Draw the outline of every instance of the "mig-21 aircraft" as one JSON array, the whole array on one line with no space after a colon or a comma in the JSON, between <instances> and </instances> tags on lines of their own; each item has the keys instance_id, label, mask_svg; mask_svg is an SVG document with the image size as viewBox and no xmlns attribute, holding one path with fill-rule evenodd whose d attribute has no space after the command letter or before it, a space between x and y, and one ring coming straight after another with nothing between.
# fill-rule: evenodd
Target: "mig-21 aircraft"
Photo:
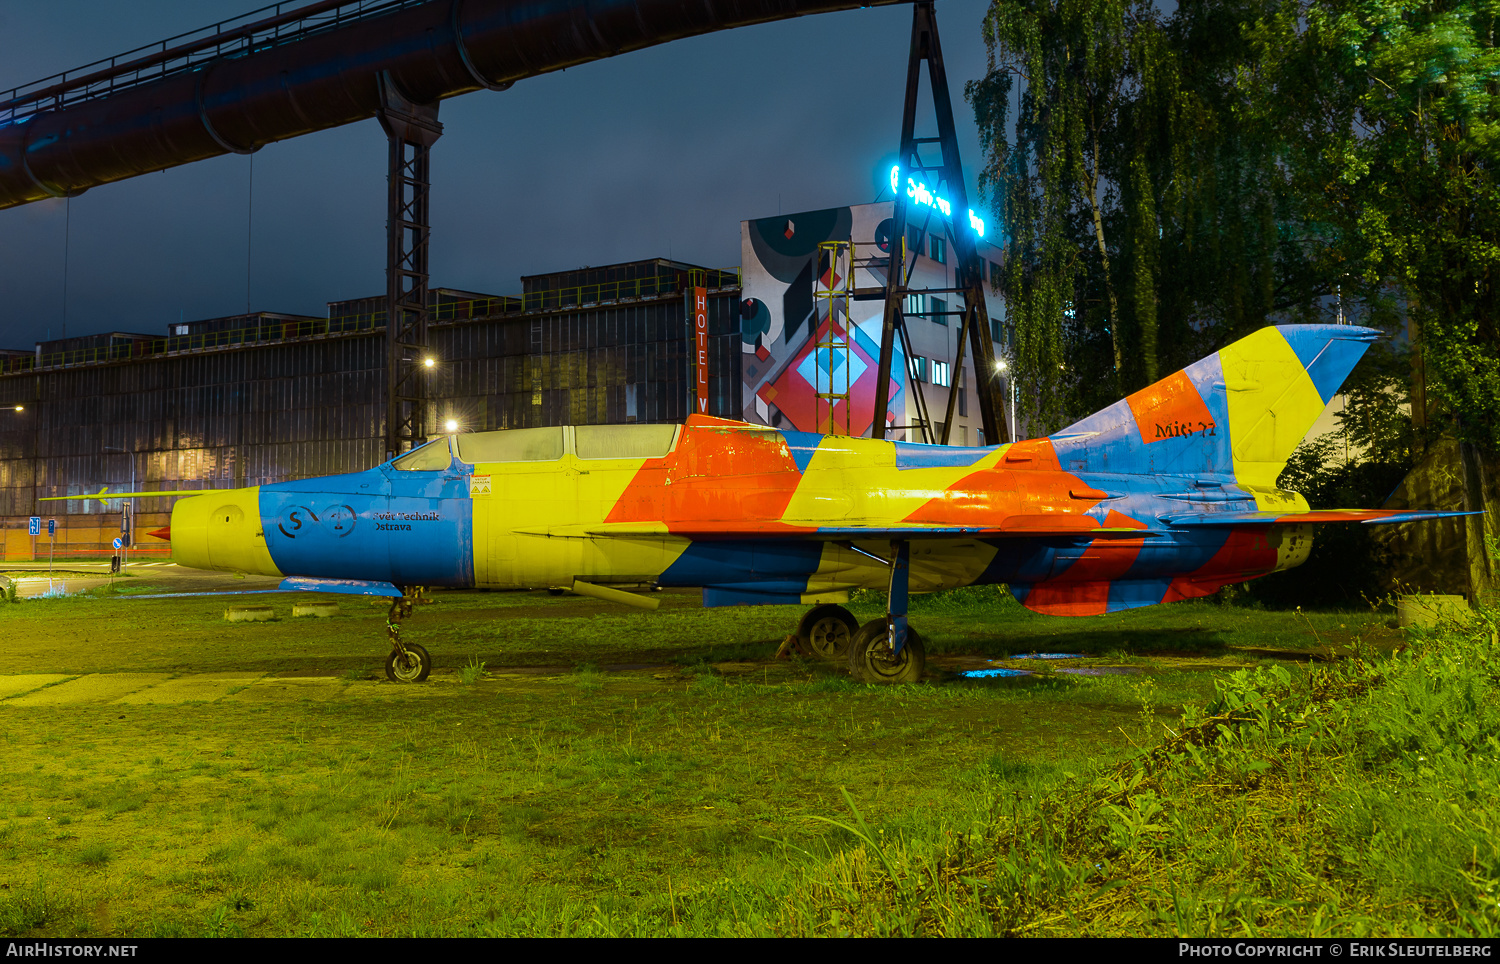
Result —
<instances>
[{"instance_id":1,"label":"mig-21 aircraft","mask_svg":"<svg viewBox=\"0 0 1500 964\"><path fill-rule=\"evenodd\" d=\"M705 606L796 604L811 606L796 631L804 646L825 659L847 659L855 679L907 683L922 676L922 637L906 623L908 593L1001 583L1034 612L1066 616L1091 615L1192 598L1305 561L1314 523L1402 523L1464 513L1351 509L1311 510L1301 496L1275 487L1284 464L1379 332L1351 326L1290 325L1265 328L1051 436L990 447L955 447L811 434L697 415L680 424L579 425L446 435L364 472L199 494L175 503L168 533L175 563L195 568L284 576L283 589L368 594L392 598L387 676L396 682L426 680L432 661L424 648L401 638L400 622L423 587L552 588L653 608L656 599L619 588L700 587ZM887 591L888 615L860 625L842 604L856 587Z\"/></svg>"}]
</instances>

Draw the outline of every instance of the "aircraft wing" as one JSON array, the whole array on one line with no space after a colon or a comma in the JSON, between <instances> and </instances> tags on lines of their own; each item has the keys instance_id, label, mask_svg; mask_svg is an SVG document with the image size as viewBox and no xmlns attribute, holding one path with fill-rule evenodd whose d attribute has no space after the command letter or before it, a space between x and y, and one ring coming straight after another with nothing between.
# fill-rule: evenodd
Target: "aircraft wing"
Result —
<instances>
[{"instance_id":1,"label":"aircraft wing","mask_svg":"<svg viewBox=\"0 0 1500 964\"><path fill-rule=\"evenodd\" d=\"M950 538L987 538L1057 536L1091 538L1098 536L1130 537L1143 535L1146 527L1103 527L1092 517L1079 514L1028 514L1005 517L998 526L938 526L916 523L825 525L801 525L778 521L695 521L690 523L634 522L572 525L516 529L516 533L556 538L645 538L678 537L697 541L753 539L799 539L833 541Z\"/></svg>"},{"instance_id":2,"label":"aircraft wing","mask_svg":"<svg viewBox=\"0 0 1500 964\"><path fill-rule=\"evenodd\" d=\"M120 492L116 493L109 493L106 488L97 493L67 496L40 497L37 501L95 500L106 501L129 500L147 498L202 495L211 493L216 490L206 489L188 490Z\"/></svg>"},{"instance_id":3,"label":"aircraft wing","mask_svg":"<svg viewBox=\"0 0 1500 964\"><path fill-rule=\"evenodd\" d=\"M1281 511L1231 512L1196 512L1178 513L1162 517L1162 522L1174 527L1237 526L1248 525L1292 525L1318 523L1338 523L1359 522L1365 524L1391 524L1481 514L1477 511L1344 509L1323 509L1288 512Z\"/></svg>"}]
</instances>

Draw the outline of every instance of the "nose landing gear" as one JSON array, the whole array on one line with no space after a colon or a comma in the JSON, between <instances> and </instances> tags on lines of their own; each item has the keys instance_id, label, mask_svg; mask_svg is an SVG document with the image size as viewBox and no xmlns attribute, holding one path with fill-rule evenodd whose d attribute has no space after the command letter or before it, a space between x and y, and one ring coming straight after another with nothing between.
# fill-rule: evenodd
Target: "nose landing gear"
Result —
<instances>
[{"instance_id":1,"label":"nose landing gear","mask_svg":"<svg viewBox=\"0 0 1500 964\"><path fill-rule=\"evenodd\" d=\"M400 598L393 600L388 614L387 633L393 648L385 660L385 671L388 681L401 683L422 682L428 679L432 666L431 658L425 648L415 643L404 643L401 638L401 619L411 616L415 602L432 602L422 595L422 587L405 587Z\"/></svg>"}]
</instances>

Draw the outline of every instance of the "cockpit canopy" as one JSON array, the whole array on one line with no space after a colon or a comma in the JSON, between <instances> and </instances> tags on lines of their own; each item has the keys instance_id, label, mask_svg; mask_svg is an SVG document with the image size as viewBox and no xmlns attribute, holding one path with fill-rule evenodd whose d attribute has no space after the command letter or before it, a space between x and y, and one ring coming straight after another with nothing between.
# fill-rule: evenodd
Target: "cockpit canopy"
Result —
<instances>
[{"instance_id":1,"label":"cockpit canopy","mask_svg":"<svg viewBox=\"0 0 1500 964\"><path fill-rule=\"evenodd\" d=\"M562 426L465 433L436 439L394 460L390 465L397 471L439 471L449 468L454 456L464 463L525 462L557 461L570 453L583 460L659 458L671 453L682 426L675 424L625 424L615 425Z\"/></svg>"}]
</instances>

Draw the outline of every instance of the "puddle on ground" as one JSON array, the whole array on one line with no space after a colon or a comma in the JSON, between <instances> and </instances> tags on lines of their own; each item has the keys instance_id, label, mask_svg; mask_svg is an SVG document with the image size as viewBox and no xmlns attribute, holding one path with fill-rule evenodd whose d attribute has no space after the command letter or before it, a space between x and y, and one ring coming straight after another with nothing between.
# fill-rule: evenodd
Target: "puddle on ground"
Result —
<instances>
[{"instance_id":1,"label":"puddle on ground","mask_svg":"<svg viewBox=\"0 0 1500 964\"><path fill-rule=\"evenodd\" d=\"M1036 671L1026 669L1003 667L989 667L985 668L958 671L956 675L961 678L984 679L1026 677L1034 677L1038 675ZM1142 669L1135 667L1107 666L1095 666L1091 667L1057 667L1055 673L1088 676L1127 675L1137 675L1143 673ZM1058 658L1078 658L1076 657L1054 657Z\"/></svg>"},{"instance_id":2,"label":"puddle on ground","mask_svg":"<svg viewBox=\"0 0 1500 964\"><path fill-rule=\"evenodd\" d=\"M1046 660L1061 659L1077 659L1086 658L1085 654L1075 653L1025 653L1023 654L1016 654L1011 657L1013 659L1042 659Z\"/></svg>"},{"instance_id":3,"label":"puddle on ground","mask_svg":"<svg viewBox=\"0 0 1500 964\"><path fill-rule=\"evenodd\" d=\"M1035 675L1032 671L1020 669L1002 668L992 668L961 671L957 674L962 677L974 679L1012 677L1031 676Z\"/></svg>"}]
</instances>

